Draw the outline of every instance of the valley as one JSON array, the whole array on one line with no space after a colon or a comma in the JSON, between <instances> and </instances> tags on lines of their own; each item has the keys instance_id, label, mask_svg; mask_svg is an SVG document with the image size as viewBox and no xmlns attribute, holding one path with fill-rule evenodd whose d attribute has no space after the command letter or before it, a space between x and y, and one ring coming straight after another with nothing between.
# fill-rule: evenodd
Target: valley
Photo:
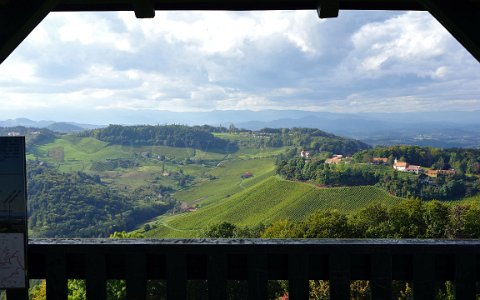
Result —
<instances>
[{"instance_id":1,"label":"valley","mask_svg":"<svg viewBox=\"0 0 480 300\"><path fill-rule=\"evenodd\" d=\"M360 162L373 150L366 144L313 129L268 129L254 131L205 126L192 127L175 125L163 126L138 126L128 127L117 126L74 133L39 132L32 129L25 131L27 137L29 170L36 170L36 175L30 177L34 182L29 183L30 193L29 211L31 236L107 236L116 231L133 231L147 237L200 237L209 226L224 222L247 227L271 224L283 220L300 221L315 212L335 210L341 213L352 214L374 204L392 207L402 202L405 196L397 196L384 185L357 182L353 184L344 183L325 184L320 177L325 161L334 154L354 155L355 163L337 166L338 170L361 170L362 174L385 172L393 174L393 170L386 166L374 166ZM478 202L478 195L472 195L443 201L452 205ZM312 156L307 159L299 157L302 149L308 149ZM55 189L38 189L39 185L57 185ZM85 195L77 196L71 194L80 193L86 183ZM56 225L61 220L69 225ZM85 208L87 212L79 215Z\"/></svg>"}]
</instances>

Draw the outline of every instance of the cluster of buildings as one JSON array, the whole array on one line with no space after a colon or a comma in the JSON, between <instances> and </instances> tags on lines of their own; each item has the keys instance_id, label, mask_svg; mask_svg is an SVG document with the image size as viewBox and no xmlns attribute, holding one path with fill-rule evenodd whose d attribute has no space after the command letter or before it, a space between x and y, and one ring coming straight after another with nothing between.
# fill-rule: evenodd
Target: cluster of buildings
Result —
<instances>
[{"instance_id":1,"label":"cluster of buildings","mask_svg":"<svg viewBox=\"0 0 480 300\"><path fill-rule=\"evenodd\" d=\"M395 158L392 168L400 172L406 172L418 174L424 174L430 177L438 177L438 175L455 175L456 173L455 169L441 170L425 169L418 165L409 164L408 162L399 161ZM325 160L325 164L334 164L347 163L351 161L351 157L346 157L337 154ZM388 165L388 158L384 157L373 157L371 161L373 164L380 165ZM302 150L300 153L301 157L306 159L310 158L310 152Z\"/></svg>"},{"instance_id":2,"label":"cluster of buildings","mask_svg":"<svg viewBox=\"0 0 480 300\"><path fill-rule=\"evenodd\" d=\"M399 161L395 159L392 167L396 170L402 172L408 172L418 174L423 173L430 177L436 177L439 175L455 175L456 173L455 169L441 170L430 170L432 169L426 170L421 167L421 166L409 164L408 162ZM371 160L375 164L388 164L388 158L375 157Z\"/></svg>"}]
</instances>

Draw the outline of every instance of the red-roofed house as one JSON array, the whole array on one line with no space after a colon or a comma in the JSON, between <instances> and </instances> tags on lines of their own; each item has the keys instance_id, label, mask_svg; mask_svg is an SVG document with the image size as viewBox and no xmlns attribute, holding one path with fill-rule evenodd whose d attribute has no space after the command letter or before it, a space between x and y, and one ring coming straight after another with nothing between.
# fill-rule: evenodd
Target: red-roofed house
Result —
<instances>
[{"instance_id":1,"label":"red-roofed house","mask_svg":"<svg viewBox=\"0 0 480 300\"><path fill-rule=\"evenodd\" d=\"M393 166L394 169L398 171L406 171L406 168L410 165L406 162L401 162L396 159L395 160Z\"/></svg>"},{"instance_id":2,"label":"red-roofed house","mask_svg":"<svg viewBox=\"0 0 480 300\"><path fill-rule=\"evenodd\" d=\"M240 178L244 179L248 178L253 177L253 174L250 172L246 172L240 176L242 177Z\"/></svg>"},{"instance_id":3,"label":"red-roofed house","mask_svg":"<svg viewBox=\"0 0 480 300\"><path fill-rule=\"evenodd\" d=\"M420 167L422 166L412 165L410 165L406 164L408 165L405 169L406 172L411 172L416 174L423 173L424 170Z\"/></svg>"}]
</instances>

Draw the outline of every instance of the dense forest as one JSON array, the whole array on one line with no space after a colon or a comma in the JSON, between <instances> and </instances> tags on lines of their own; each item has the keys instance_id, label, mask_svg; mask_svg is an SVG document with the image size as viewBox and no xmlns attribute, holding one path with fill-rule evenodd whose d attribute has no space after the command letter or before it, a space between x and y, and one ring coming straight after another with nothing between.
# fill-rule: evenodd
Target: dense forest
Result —
<instances>
[{"instance_id":1,"label":"dense forest","mask_svg":"<svg viewBox=\"0 0 480 300\"><path fill-rule=\"evenodd\" d=\"M80 136L90 136L102 141L113 144L137 146L154 145L161 145L175 147L190 147L206 151L221 152L231 152L237 150L236 145L226 140L215 137L210 131L211 127L204 127L194 126L192 127L181 125L147 126L131 126L111 125L107 127L84 132L77 134Z\"/></svg>"},{"instance_id":2,"label":"dense forest","mask_svg":"<svg viewBox=\"0 0 480 300\"><path fill-rule=\"evenodd\" d=\"M127 230L132 230L138 225L151 218L160 214L173 207L174 203L165 199L161 201L156 201L149 198L150 193L142 193L142 191L134 191L128 196L103 184L99 176L92 176L82 172L66 173L61 173L43 163L30 162L27 170L29 226L34 236L51 237L105 237L116 231Z\"/></svg>"}]
</instances>

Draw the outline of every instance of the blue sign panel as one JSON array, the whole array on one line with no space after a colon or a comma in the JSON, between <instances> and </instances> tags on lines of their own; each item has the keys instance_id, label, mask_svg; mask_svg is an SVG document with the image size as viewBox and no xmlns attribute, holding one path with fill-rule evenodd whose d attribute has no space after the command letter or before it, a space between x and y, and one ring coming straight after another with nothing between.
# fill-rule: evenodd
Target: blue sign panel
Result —
<instances>
[{"instance_id":1,"label":"blue sign panel","mask_svg":"<svg viewBox=\"0 0 480 300\"><path fill-rule=\"evenodd\" d=\"M26 288L25 254L27 233L26 218L26 185L25 162L25 141L24 137L0 137L0 289L11 288Z\"/></svg>"}]
</instances>

